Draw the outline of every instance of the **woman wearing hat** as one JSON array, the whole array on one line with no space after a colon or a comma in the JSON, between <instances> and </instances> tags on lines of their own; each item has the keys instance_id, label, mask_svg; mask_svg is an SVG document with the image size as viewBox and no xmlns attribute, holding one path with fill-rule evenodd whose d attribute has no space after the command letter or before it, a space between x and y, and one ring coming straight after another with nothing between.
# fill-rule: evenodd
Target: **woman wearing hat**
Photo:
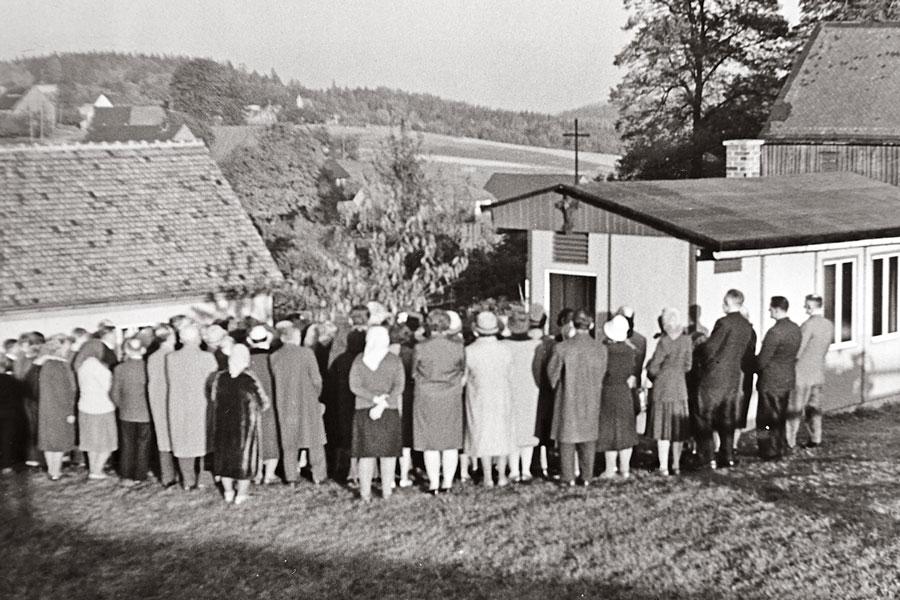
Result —
<instances>
[{"instance_id":1,"label":"woman wearing hat","mask_svg":"<svg viewBox=\"0 0 900 600\"><path fill-rule=\"evenodd\" d=\"M110 395L112 376L110 369L103 361L106 354L106 347L100 339L92 338L81 348L73 363L79 387L78 414L79 448L88 453L89 469L88 478L92 480L105 479L104 467L112 452L118 449L118 437L115 411L116 407L111 400Z\"/></svg>"},{"instance_id":2,"label":"woman wearing hat","mask_svg":"<svg viewBox=\"0 0 900 600\"><path fill-rule=\"evenodd\" d=\"M533 366L542 339L529 336L529 316L522 306L509 315L507 325L510 335L500 343L509 350L512 358L511 393L513 434L516 448L510 456L510 480L525 482L531 480L531 465L534 448L539 442L535 434L540 379L539 374L536 376Z\"/></svg>"},{"instance_id":3,"label":"woman wearing hat","mask_svg":"<svg viewBox=\"0 0 900 600\"><path fill-rule=\"evenodd\" d=\"M647 366L648 376L653 383L650 396L650 406L647 431L657 442L660 471L662 475L669 475L669 448L672 453L672 472L678 473L683 442L690 437L690 424L686 378L692 367L693 344L689 336L683 334L684 328L679 312L673 308L664 308L659 321L665 334L660 337L653 355Z\"/></svg>"},{"instance_id":4,"label":"woman wearing hat","mask_svg":"<svg viewBox=\"0 0 900 600\"><path fill-rule=\"evenodd\" d=\"M402 399L406 377L400 358L389 352L390 340L388 329L375 325L367 331L365 350L354 359L349 375L349 386L355 396L355 410L352 437L351 455L358 459L358 468L360 495L363 501L371 501L371 489L376 463L379 462L383 498L391 496L397 457L402 453L401 419Z\"/></svg>"},{"instance_id":5,"label":"woman wearing hat","mask_svg":"<svg viewBox=\"0 0 900 600\"><path fill-rule=\"evenodd\" d=\"M218 373L214 380L212 395L215 408L213 446L213 473L221 478L225 501L240 504L247 500L250 481L259 468L260 450L260 426L261 414L271 406L270 400L257 379L250 371L250 352L244 344L236 344L231 348L227 370Z\"/></svg>"},{"instance_id":6,"label":"woman wearing hat","mask_svg":"<svg viewBox=\"0 0 900 600\"><path fill-rule=\"evenodd\" d=\"M263 410L261 418L261 455L263 470L256 476L265 484L274 484L280 481L275 472L281 454L278 435L278 427L273 389L273 376L270 364L270 353L273 336L272 332L264 325L256 325L250 329L247 338L247 343L250 348L250 371L258 380L265 394L272 402L269 408Z\"/></svg>"},{"instance_id":7,"label":"woman wearing hat","mask_svg":"<svg viewBox=\"0 0 900 600\"><path fill-rule=\"evenodd\" d=\"M427 317L427 325L431 336L416 347L413 365L414 389L415 397L412 405L413 435L414 448L424 453L425 466L429 481L429 492L433 494L441 490L446 492L450 491L458 462L458 450L463 444L463 408L460 404L465 370L465 353L463 345L449 338L450 318L444 310L432 310ZM441 469L443 465L443 480L441 480Z\"/></svg>"},{"instance_id":8,"label":"woman wearing hat","mask_svg":"<svg viewBox=\"0 0 900 600\"><path fill-rule=\"evenodd\" d=\"M483 311L477 315L474 331L478 338L466 349L466 402L467 414L466 451L469 456L481 459L484 472L484 486L489 487L494 485L492 471L492 459L496 459L498 471L498 486L506 486L509 482L506 472L508 457L516 447L512 426L511 386L512 382L512 356L508 348L501 344L496 336L499 331L499 320L493 312Z\"/></svg>"},{"instance_id":9,"label":"woman wearing hat","mask_svg":"<svg viewBox=\"0 0 900 600\"><path fill-rule=\"evenodd\" d=\"M608 354L607 369L604 379L600 410L600 422L597 449L605 454L605 470L601 477L610 478L616 476L616 461L618 460L618 471L624 478L630 475L630 461L632 449L638 442L635 424L634 406L631 389L635 386L634 368L635 350L626 342L630 325L623 315L617 315L604 324L603 331L606 337Z\"/></svg>"},{"instance_id":10,"label":"woman wearing hat","mask_svg":"<svg viewBox=\"0 0 900 600\"><path fill-rule=\"evenodd\" d=\"M34 364L41 364L38 380L38 426L37 437L38 447L43 451L50 479L57 482L61 476L63 454L75 448L75 421L74 412L77 393L76 381L68 360L71 339L62 334L57 334L47 340Z\"/></svg>"}]
</instances>

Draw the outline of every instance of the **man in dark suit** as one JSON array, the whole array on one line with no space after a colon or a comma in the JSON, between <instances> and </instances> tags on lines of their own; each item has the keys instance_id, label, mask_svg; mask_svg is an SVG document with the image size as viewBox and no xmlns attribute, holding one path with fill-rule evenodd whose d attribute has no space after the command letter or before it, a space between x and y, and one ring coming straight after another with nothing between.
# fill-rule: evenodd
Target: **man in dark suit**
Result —
<instances>
[{"instance_id":1,"label":"man in dark suit","mask_svg":"<svg viewBox=\"0 0 900 600\"><path fill-rule=\"evenodd\" d=\"M757 386L758 394L758 401L756 423L759 432L758 436L760 457L764 459L780 459L786 445L785 428L789 399L795 383L795 361L801 342L801 328L789 319L787 314L789 306L788 300L781 296L773 296L770 302L769 313L775 324L766 332L756 363L759 378Z\"/></svg>"},{"instance_id":2,"label":"man in dark suit","mask_svg":"<svg viewBox=\"0 0 900 600\"><path fill-rule=\"evenodd\" d=\"M701 449L703 461L713 469L718 465L713 455L713 431L718 432L721 443L721 466L734 466L733 447L734 431L739 420L742 373L742 362L747 352L754 353L752 325L739 313L745 299L739 290L731 289L725 294L723 306L726 315L718 320L704 347L701 377L698 393L698 409L694 416L694 425Z\"/></svg>"}]
</instances>

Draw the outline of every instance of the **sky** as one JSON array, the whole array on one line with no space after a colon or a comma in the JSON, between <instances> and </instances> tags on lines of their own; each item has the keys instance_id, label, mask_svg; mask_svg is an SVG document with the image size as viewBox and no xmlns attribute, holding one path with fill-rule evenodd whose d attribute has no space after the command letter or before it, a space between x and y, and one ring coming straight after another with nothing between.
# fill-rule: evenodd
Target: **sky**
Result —
<instances>
[{"instance_id":1,"label":"sky","mask_svg":"<svg viewBox=\"0 0 900 600\"><path fill-rule=\"evenodd\" d=\"M605 100L622 75L613 64L615 54L629 41L622 28L628 16L620 0L306 0L260 1L216 0L0 0L0 59L69 51L108 50L204 56L268 73L273 67L283 79L296 79L309 88L385 86L498 108L555 112ZM796 20L798 0L783 0L788 20Z\"/></svg>"}]
</instances>

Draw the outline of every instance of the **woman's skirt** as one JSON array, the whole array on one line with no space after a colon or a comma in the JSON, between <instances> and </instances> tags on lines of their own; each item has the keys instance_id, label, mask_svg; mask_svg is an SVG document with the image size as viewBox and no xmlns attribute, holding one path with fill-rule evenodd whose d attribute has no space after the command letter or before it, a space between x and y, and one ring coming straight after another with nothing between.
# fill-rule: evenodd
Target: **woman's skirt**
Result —
<instances>
[{"instance_id":1,"label":"woman's skirt","mask_svg":"<svg viewBox=\"0 0 900 600\"><path fill-rule=\"evenodd\" d=\"M354 416L351 452L351 456L356 458L373 457L399 457L402 452L401 420L399 412L395 409L386 409L378 420L372 420L369 416L369 409L356 409Z\"/></svg>"},{"instance_id":2,"label":"woman's skirt","mask_svg":"<svg viewBox=\"0 0 900 600\"><path fill-rule=\"evenodd\" d=\"M115 412L111 412L99 414L92 414L79 411L78 416L78 425L79 449L88 452L112 452L118 449L118 436Z\"/></svg>"},{"instance_id":3,"label":"woman's skirt","mask_svg":"<svg viewBox=\"0 0 900 600\"><path fill-rule=\"evenodd\" d=\"M656 440L666 440L678 442L685 441L691 437L691 426L687 399L660 401L653 399L651 394L651 400L648 418L647 434Z\"/></svg>"}]
</instances>

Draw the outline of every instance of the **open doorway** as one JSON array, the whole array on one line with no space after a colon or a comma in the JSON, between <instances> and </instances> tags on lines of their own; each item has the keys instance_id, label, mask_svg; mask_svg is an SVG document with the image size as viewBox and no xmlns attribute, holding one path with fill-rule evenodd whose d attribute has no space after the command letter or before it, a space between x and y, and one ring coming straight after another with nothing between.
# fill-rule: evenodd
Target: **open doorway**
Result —
<instances>
[{"instance_id":1,"label":"open doorway","mask_svg":"<svg viewBox=\"0 0 900 600\"><path fill-rule=\"evenodd\" d=\"M556 323L556 317L563 308L584 309L594 316L596 309L596 290L597 280L596 276L562 274L558 273L549 273L549 318L551 335L555 335L559 332Z\"/></svg>"}]
</instances>

